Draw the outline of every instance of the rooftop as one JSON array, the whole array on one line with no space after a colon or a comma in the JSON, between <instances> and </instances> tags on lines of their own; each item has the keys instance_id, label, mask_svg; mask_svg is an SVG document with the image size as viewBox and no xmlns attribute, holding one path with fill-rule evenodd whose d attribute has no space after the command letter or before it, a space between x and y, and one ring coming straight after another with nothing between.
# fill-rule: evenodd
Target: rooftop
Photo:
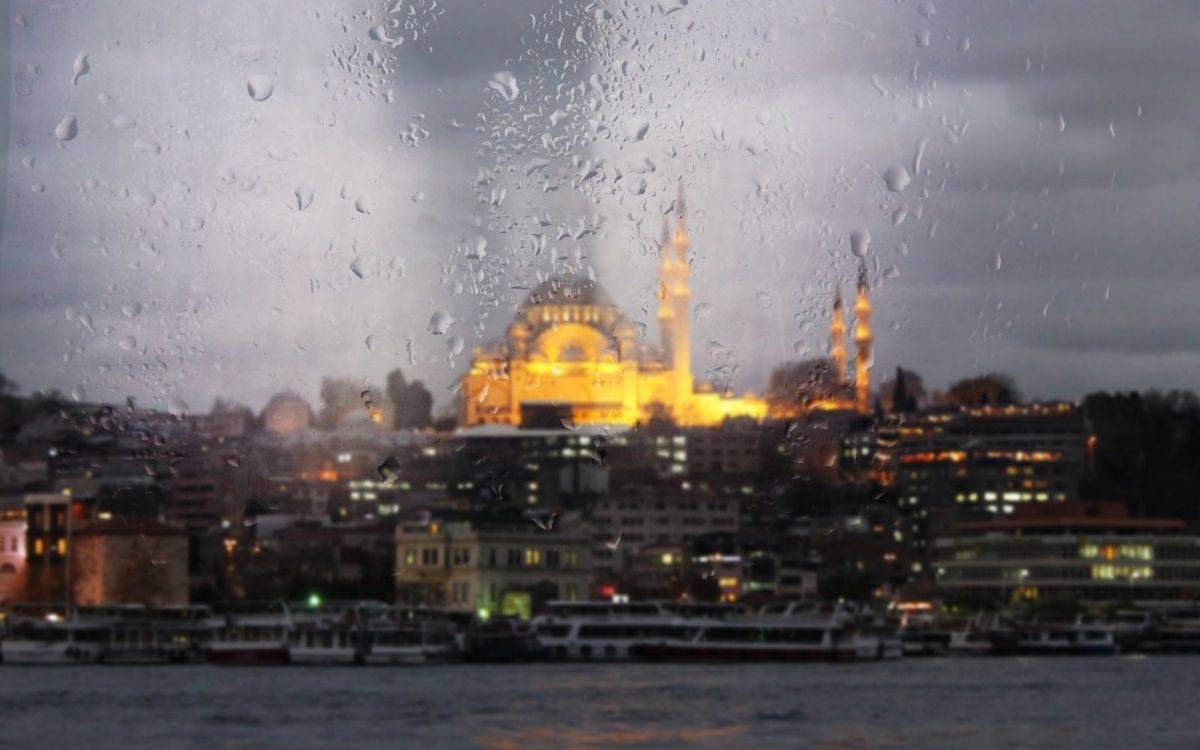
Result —
<instances>
[{"instance_id":1,"label":"rooftop","mask_svg":"<svg viewBox=\"0 0 1200 750\"><path fill-rule=\"evenodd\" d=\"M1138 518L1130 516L1127 506L1121 503L1107 502L1054 502L1050 503L1022 503L1015 505L1013 515L993 520L961 522L954 526L955 531L965 532L1057 530L1070 528L1093 529L1109 529L1116 528L1145 531L1181 531L1187 529L1184 521L1173 519Z\"/></svg>"},{"instance_id":2,"label":"rooftop","mask_svg":"<svg viewBox=\"0 0 1200 750\"><path fill-rule=\"evenodd\" d=\"M73 532L74 537L89 536L185 536L186 532L181 528L155 520L143 519L113 519L93 522Z\"/></svg>"},{"instance_id":3,"label":"rooftop","mask_svg":"<svg viewBox=\"0 0 1200 750\"><path fill-rule=\"evenodd\" d=\"M537 286L527 297L523 307L548 304L553 305L585 305L616 306L612 299L599 283L590 279L571 276L553 276Z\"/></svg>"}]
</instances>

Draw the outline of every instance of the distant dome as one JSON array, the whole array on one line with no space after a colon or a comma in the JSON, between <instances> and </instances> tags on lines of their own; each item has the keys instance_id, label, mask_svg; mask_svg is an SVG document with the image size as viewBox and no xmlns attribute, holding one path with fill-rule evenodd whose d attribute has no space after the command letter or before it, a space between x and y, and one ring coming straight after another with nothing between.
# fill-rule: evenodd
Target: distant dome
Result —
<instances>
[{"instance_id":1,"label":"distant dome","mask_svg":"<svg viewBox=\"0 0 1200 750\"><path fill-rule=\"evenodd\" d=\"M523 306L527 308L540 305L589 305L615 307L615 303L607 292L595 281L584 278L555 276L541 283L528 295Z\"/></svg>"},{"instance_id":2,"label":"distant dome","mask_svg":"<svg viewBox=\"0 0 1200 750\"><path fill-rule=\"evenodd\" d=\"M301 396L294 391L286 390L273 395L267 404L267 408L286 403L294 403L301 404L308 408L308 402Z\"/></svg>"},{"instance_id":3,"label":"distant dome","mask_svg":"<svg viewBox=\"0 0 1200 750\"><path fill-rule=\"evenodd\" d=\"M307 401L297 394L290 391L286 391L274 395L263 410L262 421L264 428L271 432L283 435L294 434L305 431L311 426L313 415L311 408Z\"/></svg>"}]
</instances>

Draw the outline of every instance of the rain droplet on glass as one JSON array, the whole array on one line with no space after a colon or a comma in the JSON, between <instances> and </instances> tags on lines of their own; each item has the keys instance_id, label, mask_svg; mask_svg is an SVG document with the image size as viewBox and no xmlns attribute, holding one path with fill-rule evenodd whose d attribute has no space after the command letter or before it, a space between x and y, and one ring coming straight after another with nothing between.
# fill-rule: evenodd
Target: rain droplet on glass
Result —
<instances>
[{"instance_id":1,"label":"rain droplet on glass","mask_svg":"<svg viewBox=\"0 0 1200 750\"><path fill-rule=\"evenodd\" d=\"M55 136L61 141L69 141L74 139L78 135L77 121L75 115L68 115L62 118L54 130Z\"/></svg>"},{"instance_id":2,"label":"rain droplet on glass","mask_svg":"<svg viewBox=\"0 0 1200 750\"><path fill-rule=\"evenodd\" d=\"M273 79L265 75L259 74L250 77L247 82L247 91L252 100L260 102L265 101L272 96L274 88L274 83Z\"/></svg>"}]
</instances>

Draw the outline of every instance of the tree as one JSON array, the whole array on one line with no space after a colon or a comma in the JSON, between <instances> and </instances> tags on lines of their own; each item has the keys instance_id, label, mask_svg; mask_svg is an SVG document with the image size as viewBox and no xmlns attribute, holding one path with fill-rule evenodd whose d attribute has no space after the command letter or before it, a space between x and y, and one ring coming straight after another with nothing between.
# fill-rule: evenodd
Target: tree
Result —
<instances>
[{"instance_id":1,"label":"tree","mask_svg":"<svg viewBox=\"0 0 1200 750\"><path fill-rule=\"evenodd\" d=\"M20 426L24 402L16 395L17 385L0 372L0 436L6 436L16 433Z\"/></svg>"},{"instance_id":2,"label":"tree","mask_svg":"<svg viewBox=\"0 0 1200 750\"><path fill-rule=\"evenodd\" d=\"M896 373L893 377L882 382L880 388L885 409L892 412L899 413L916 411L924 400L926 395L922 377L916 372L897 367Z\"/></svg>"},{"instance_id":3,"label":"tree","mask_svg":"<svg viewBox=\"0 0 1200 750\"><path fill-rule=\"evenodd\" d=\"M406 412L408 416L408 425L414 428L427 428L433 423L432 414L433 400L431 392L419 380L414 382L410 385L409 394L410 398L406 406Z\"/></svg>"},{"instance_id":4,"label":"tree","mask_svg":"<svg viewBox=\"0 0 1200 750\"><path fill-rule=\"evenodd\" d=\"M1144 393L1092 393L1083 400L1083 408L1092 431L1092 473L1084 479L1080 489L1087 499L1126 502L1135 515L1177 518L1195 523L1200 522L1200 507L1194 500L1196 487L1200 482L1200 401L1190 392L1173 391L1166 394L1152 391Z\"/></svg>"},{"instance_id":5,"label":"tree","mask_svg":"<svg viewBox=\"0 0 1200 750\"><path fill-rule=\"evenodd\" d=\"M1000 406L1018 403L1021 398L1020 392L1011 376L998 373L988 373L981 375L962 379L952 384L948 390L947 397L950 403L963 407Z\"/></svg>"},{"instance_id":6,"label":"tree","mask_svg":"<svg viewBox=\"0 0 1200 750\"><path fill-rule=\"evenodd\" d=\"M395 369L387 374L385 389L387 397L394 407L394 429L420 429L429 427L432 423L432 395L420 380L408 383L400 369Z\"/></svg>"},{"instance_id":7,"label":"tree","mask_svg":"<svg viewBox=\"0 0 1200 750\"><path fill-rule=\"evenodd\" d=\"M321 382L320 389L321 409L318 419L318 427L327 430L336 428L346 415L356 408L362 408L361 388L356 382L348 378L340 378L324 377Z\"/></svg>"},{"instance_id":8,"label":"tree","mask_svg":"<svg viewBox=\"0 0 1200 750\"><path fill-rule=\"evenodd\" d=\"M850 397L847 391L839 381L838 374L832 362L826 358L816 358L808 360L789 362L774 368L769 377L766 396L769 412L777 418L794 417L810 408L818 402Z\"/></svg>"},{"instance_id":9,"label":"tree","mask_svg":"<svg viewBox=\"0 0 1200 750\"><path fill-rule=\"evenodd\" d=\"M248 429L253 429L257 424L257 418L252 410L247 406L236 401L217 396L209 413L213 416L233 415L241 418Z\"/></svg>"}]
</instances>

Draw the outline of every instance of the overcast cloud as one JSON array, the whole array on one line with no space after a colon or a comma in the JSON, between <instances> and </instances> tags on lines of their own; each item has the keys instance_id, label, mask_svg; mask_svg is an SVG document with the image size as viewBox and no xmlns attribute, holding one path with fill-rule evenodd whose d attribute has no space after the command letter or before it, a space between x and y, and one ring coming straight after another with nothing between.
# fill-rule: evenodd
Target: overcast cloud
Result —
<instances>
[{"instance_id":1,"label":"overcast cloud","mask_svg":"<svg viewBox=\"0 0 1200 750\"><path fill-rule=\"evenodd\" d=\"M695 369L758 390L778 360L821 353L833 287L851 285L859 259L850 254L849 232L869 230L879 380L898 364L918 370L933 387L985 369L1008 371L1034 397L1076 397L1095 389L1196 387L1200 366L1199 178L1200 10L1194 3L1060 2L651 3L516 1L342 3L12 2L6 10L8 136L0 249L0 370L26 388L77 389L90 400L136 397L153 406L179 399L203 410L220 394L260 407L278 389L293 388L314 399L321 375L348 375L378 383L393 366L427 381L443 406L474 345L502 333L513 309L537 280L568 267L595 275L655 338L655 238L682 180L694 239ZM882 175L897 166L912 175L903 192L889 192ZM443 336L426 331L431 315L444 309L457 320ZM247 88L257 75L273 89L259 102ZM75 137L63 141L55 130L67 117L75 117Z\"/></svg>"}]
</instances>

